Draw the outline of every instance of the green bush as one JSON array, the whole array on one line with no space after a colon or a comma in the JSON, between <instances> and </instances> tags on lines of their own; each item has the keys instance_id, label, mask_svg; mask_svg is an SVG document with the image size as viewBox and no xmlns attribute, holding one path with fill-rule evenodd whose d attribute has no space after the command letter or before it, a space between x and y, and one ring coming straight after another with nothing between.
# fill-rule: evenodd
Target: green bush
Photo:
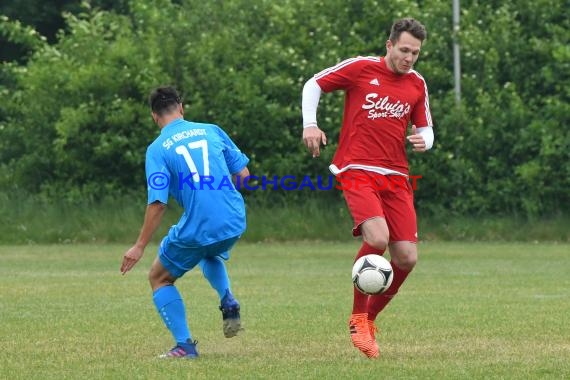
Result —
<instances>
[{"instance_id":1,"label":"green bush","mask_svg":"<svg viewBox=\"0 0 570 380\"><path fill-rule=\"evenodd\" d=\"M416 196L419 208L432 214L499 215L507 214L525 217L569 213L570 158L570 133L566 127L570 112L568 83L570 55L568 36L569 23L563 3L554 0L462 3L460 38L462 56L462 105L455 105L453 86L451 5L445 0L386 2L367 0L313 2L290 0L279 2L259 0L199 1L133 0L121 4L121 14L84 6L83 13L65 14L66 28L52 45L15 21L1 19L0 35L33 51L26 64L4 63L0 70L0 186L6 190L69 199L100 199L127 191L137 191L145 187L143 167L145 148L159 132L150 119L146 101L147 93L158 84L173 83L183 94L188 119L219 123L251 158L250 170L257 175L325 175L338 138L342 109L342 94L322 96L318 121L331 140L321 159L311 160L301 142L300 98L303 82L315 73L353 55L382 55L390 24L398 17L414 16L428 26L428 36L417 68L428 82L436 136L435 148L425 155L410 154L412 174L423 175ZM282 198L298 202L303 196ZM323 195L337 200L338 195Z\"/></svg>"}]
</instances>

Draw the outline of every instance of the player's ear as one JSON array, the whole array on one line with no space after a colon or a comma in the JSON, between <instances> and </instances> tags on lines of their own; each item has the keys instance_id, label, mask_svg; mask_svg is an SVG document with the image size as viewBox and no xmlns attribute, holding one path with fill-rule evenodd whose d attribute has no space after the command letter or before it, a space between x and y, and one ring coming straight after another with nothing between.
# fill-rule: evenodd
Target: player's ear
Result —
<instances>
[{"instance_id":1,"label":"player's ear","mask_svg":"<svg viewBox=\"0 0 570 380\"><path fill-rule=\"evenodd\" d=\"M387 51L391 50L391 49L393 46L393 44L391 40L389 38L386 42L386 47Z\"/></svg>"},{"instance_id":2,"label":"player's ear","mask_svg":"<svg viewBox=\"0 0 570 380\"><path fill-rule=\"evenodd\" d=\"M184 108L182 103L179 103L179 111L182 116L184 115Z\"/></svg>"}]
</instances>

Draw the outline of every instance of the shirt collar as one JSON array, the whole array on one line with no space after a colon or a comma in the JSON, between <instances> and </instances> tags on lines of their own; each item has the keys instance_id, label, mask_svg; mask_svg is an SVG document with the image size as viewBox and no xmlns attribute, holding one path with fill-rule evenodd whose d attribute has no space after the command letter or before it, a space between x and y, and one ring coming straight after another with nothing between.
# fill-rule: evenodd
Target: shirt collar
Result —
<instances>
[{"instance_id":1,"label":"shirt collar","mask_svg":"<svg viewBox=\"0 0 570 380\"><path fill-rule=\"evenodd\" d=\"M177 125L185 121L184 120L183 118L179 118L172 121L163 127L161 131L161 134L168 132L166 131L172 129Z\"/></svg>"}]
</instances>

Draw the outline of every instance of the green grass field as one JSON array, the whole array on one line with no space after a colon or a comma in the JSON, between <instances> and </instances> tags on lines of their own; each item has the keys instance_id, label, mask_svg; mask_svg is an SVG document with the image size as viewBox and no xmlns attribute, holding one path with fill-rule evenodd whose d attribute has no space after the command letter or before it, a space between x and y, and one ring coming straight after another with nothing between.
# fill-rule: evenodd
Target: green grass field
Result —
<instances>
[{"instance_id":1,"label":"green grass field","mask_svg":"<svg viewBox=\"0 0 570 380\"><path fill-rule=\"evenodd\" d=\"M380 360L368 360L352 347L347 329L352 293L350 270L357 243L307 243L239 243L229 264L234 292L242 303L243 335L230 339L223 338L217 297L197 270L180 279L178 286L188 306L190 327L201 354L198 360L162 360L155 357L172 346L171 337L155 312L146 278L156 247L149 247L141 263L128 275L121 276L118 269L123 252L129 245L34 245L0 246L0 379L11 379L385 379L570 379L570 244L420 243L420 263L393 303L381 314L379 343L382 353Z\"/></svg>"},{"instance_id":2,"label":"green grass field","mask_svg":"<svg viewBox=\"0 0 570 380\"><path fill-rule=\"evenodd\" d=\"M61 200L0 191L0 245L17 244L129 244L137 237L143 220L146 204L146 194L117 196L98 201L85 200L77 203ZM352 221L343 199L309 197L303 200L265 199L247 199L247 230L242 239L250 243L265 242L280 242L310 240L351 242ZM418 229L421 241L506 242L551 242L570 243L570 215L553 215L534 218L512 215L463 216L451 211L437 215L422 215L419 208ZM172 224L176 224L181 214L181 208L171 201L161 226L155 235L156 244Z\"/></svg>"}]
</instances>

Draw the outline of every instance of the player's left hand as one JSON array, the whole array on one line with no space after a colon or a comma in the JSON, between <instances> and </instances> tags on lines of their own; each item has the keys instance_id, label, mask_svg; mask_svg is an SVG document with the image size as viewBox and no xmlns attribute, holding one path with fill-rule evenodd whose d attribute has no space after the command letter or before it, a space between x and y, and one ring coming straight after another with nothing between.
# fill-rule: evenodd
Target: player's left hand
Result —
<instances>
[{"instance_id":1,"label":"player's left hand","mask_svg":"<svg viewBox=\"0 0 570 380\"><path fill-rule=\"evenodd\" d=\"M413 147L413 151L418 152L424 152L427 150L425 141L422 135L418 134L416 131L416 126L412 125L411 135L407 136L407 140L411 143Z\"/></svg>"},{"instance_id":2,"label":"player's left hand","mask_svg":"<svg viewBox=\"0 0 570 380\"><path fill-rule=\"evenodd\" d=\"M120 270L123 275L133 268L136 263L141 259L144 253L144 249L139 247L135 245L132 247L125 253Z\"/></svg>"}]
</instances>

